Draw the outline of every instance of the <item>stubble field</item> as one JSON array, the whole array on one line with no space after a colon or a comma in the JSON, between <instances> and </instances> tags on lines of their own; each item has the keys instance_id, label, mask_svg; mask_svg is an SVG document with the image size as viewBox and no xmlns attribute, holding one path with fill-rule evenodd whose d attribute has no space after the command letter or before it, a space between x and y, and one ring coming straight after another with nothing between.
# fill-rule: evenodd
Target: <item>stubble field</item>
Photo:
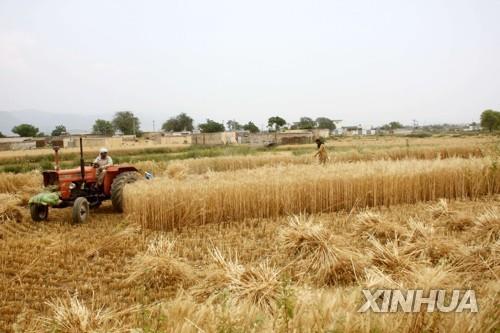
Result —
<instances>
[{"instance_id":1,"label":"stubble field","mask_svg":"<svg viewBox=\"0 0 500 333\"><path fill-rule=\"evenodd\" d=\"M283 147L277 152L166 161L142 161L141 169L155 171L156 179L129 185L125 191L125 214L116 214L109 203L92 212L90 220L83 225L70 225L71 209L51 210L48 222L36 223L29 221L27 199L40 188L39 172L0 175L0 332L383 332L495 332L500 326L500 261L500 177L495 146L491 139L438 138L422 140L407 148L402 140L377 144L333 142L329 146L338 147L327 166L318 166L311 157L312 147ZM363 288L404 289L475 289L479 313L357 313L364 301ZM343 145L356 148L342 150Z\"/></svg>"}]
</instances>

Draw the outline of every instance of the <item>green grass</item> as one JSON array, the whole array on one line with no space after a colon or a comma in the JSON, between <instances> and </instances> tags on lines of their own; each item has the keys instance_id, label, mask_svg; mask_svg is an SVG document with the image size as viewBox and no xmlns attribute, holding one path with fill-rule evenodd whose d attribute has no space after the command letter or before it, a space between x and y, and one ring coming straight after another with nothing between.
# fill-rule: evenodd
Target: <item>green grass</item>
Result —
<instances>
[{"instance_id":1,"label":"green grass","mask_svg":"<svg viewBox=\"0 0 500 333\"><path fill-rule=\"evenodd\" d=\"M243 146L195 146L174 150L167 148L147 148L129 151L125 150L110 151L110 156L112 156L114 163L133 163L141 161L165 161L189 159L194 158L245 155L255 154L265 151L273 151L275 148L270 148ZM9 159L0 160L0 172L12 172L16 173L27 172L33 170L42 170L53 169L54 165L54 159L53 155L42 155L33 157ZM60 154L60 162L61 168L70 168L78 166L80 162L79 154L75 153ZM84 153L84 158L86 163L93 161L95 157L95 153Z\"/></svg>"}]
</instances>

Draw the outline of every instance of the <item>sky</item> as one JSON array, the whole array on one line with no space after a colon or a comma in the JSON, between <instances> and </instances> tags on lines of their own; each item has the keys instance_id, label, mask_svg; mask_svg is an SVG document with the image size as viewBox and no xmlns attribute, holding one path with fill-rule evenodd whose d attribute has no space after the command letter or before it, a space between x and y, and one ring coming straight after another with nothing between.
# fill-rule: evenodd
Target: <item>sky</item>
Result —
<instances>
[{"instance_id":1,"label":"sky","mask_svg":"<svg viewBox=\"0 0 500 333\"><path fill-rule=\"evenodd\" d=\"M380 125L394 120L409 125L415 118L420 124L443 123L464 123L478 120L482 110L500 108L500 0L423 0L419 1L385 0L373 1L255 0L249 1L227 0L194 1L62 0L0 0L0 110L20 112L27 109L58 113L108 115L117 111L132 110L141 119L143 129L148 130L180 112L186 112L199 122L208 118L218 121L236 120L240 122L254 121L258 126L265 125L268 117L278 115L291 122L302 116L342 119L344 125Z\"/></svg>"}]
</instances>

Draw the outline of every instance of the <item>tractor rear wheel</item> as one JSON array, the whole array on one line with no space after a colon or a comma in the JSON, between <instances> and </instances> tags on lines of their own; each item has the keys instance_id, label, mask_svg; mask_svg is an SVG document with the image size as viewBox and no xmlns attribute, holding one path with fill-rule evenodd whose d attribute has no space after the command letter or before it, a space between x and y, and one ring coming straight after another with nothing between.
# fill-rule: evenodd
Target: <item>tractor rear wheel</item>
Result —
<instances>
[{"instance_id":1,"label":"tractor rear wheel","mask_svg":"<svg viewBox=\"0 0 500 333\"><path fill-rule=\"evenodd\" d=\"M75 201L73 205L72 216L72 223L75 224L84 223L87 218L89 214L89 204L86 198L82 197L78 197Z\"/></svg>"},{"instance_id":2,"label":"tractor rear wheel","mask_svg":"<svg viewBox=\"0 0 500 333\"><path fill-rule=\"evenodd\" d=\"M112 204L116 212L123 212L123 189L126 185L137 181L140 177L139 173L130 171L128 172L124 172L115 177L111 186L111 196Z\"/></svg>"},{"instance_id":3,"label":"tractor rear wheel","mask_svg":"<svg viewBox=\"0 0 500 333\"><path fill-rule=\"evenodd\" d=\"M32 220L36 222L47 220L48 216L48 208L50 208L46 205L38 204L31 204L30 207L30 212Z\"/></svg>"}]
</instances>

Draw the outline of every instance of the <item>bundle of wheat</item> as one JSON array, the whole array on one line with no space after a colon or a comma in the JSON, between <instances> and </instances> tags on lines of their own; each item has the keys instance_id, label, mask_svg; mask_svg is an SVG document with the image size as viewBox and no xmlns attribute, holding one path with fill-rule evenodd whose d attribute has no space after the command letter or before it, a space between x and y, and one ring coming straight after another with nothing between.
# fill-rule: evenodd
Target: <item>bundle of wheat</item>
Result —
<instances>
[{"instance_id":1,"label":"bundle of wheat","mask_svg":"<svg viewBox=\"0 0 500 333\"><path fill-rule=\"evenodd\" d=\"M453 212L449 210L448 205L446 199L442 198L441 197L437 203L433 205L429 205L427 209L435 219L443 216L450 216Z\"/></svg>"},{"instance_id":2,"label":"bundle of wheat","mask_svg":"<svg viewBox=\"0 0 500 333\"><path fill-rule=\"evenodd\" d=\"M492 208L488 209L474 220L474 224L472 230L472 236L474 240L478 240L487 243L491 243L496 241L500 239L500 215L498 211Z\"/></svg>"},{"instance_id":3,"label":"bundle of wheat","mask_svg":"<svg viewBox=\"0 0 500 333\"><path fill-rule=\"evenodd\" d=\"M126 241L136 235L140 232L140 228L136 226L129 226L115 232L101 240L98 245L88 250L85 255L88 258L93 258L100 255L104 255L108 253L123 249L128 246Z\"/></svg>"},{"instance_id":4,"label":"bundle of wheat","mask_svg":"<svg viewBox=\"0 0 500 333\"><path fill-rule=\"evenodd\" d=\"M0 193L0 223L5 222L10 222L12 221L17 222L21 222L23 219L23 212L20 206L21 200L17 195L5 193Z\"/></svg>"},{"instance_id":5,"label":"bundle of wheat","mask_svg":"<svg viewBox=\"0 0 500 333\"><path fill-rule=\"evenodd\" d=\"M212 291L228 290L231 300L236 304L244 302L251 304L268 313L273 313L276 309L280 286L280 281L279 279L280 271L265 261L255 266L244 266L239 263L237 259L226 259L219 250L215 248L211 252L215 261L224 274L218 275L217 283L212 285Z\"/></svg>"},{"instance_id":6,"label":"bundle of wheat","mask_svg":"<svg viewBox=\"0 0 500 333\"><path fill-rule=\"evenodd\" d=\"M33 171L28 173L21 173L17 174L13 173L2 173L0 180L0 193L5 193L28 192L35 192L41 188L42 184L41 180L42 178L38 171Z\"/></svg>"},{"instance_id":7,"label":"bundle of wheat","mask_svg":"<svg viewBox=\"0 0 500 333\"><path fill-rule=\"evenodd\" d=\"M361 236L363 239L367 239L373 236L383 242L394 239L405 232L405 230L402 226L398 224L385 221L380 214L372 212L367 210L357 214L355 223L353 227L356 234Z\"/></svg>"},{"instance_id":8,"label":"bundle of wheat","mask_svg":"<svg viewBox=\"0 0 500 333\"><path fill-rule=\"evenodd\" d=\"M425 161L381 161L331 165L326 167L318 166L307 166L269 167L252 170L242 170L231 172L213 173L208 177L192 176L182 181L165 178L157 178L150 182L139 182L127 186L124 190L126 212L132 214L132 219L145 227L166 230L186 224L199 224L249 218L259 218L276 217L287 214L329 212L344 209L350 209L355 206L365 207L434 200L438 198L476 198L485 194L500 192L500 173L489 167L492 162L487 158L482 159L456 159ZM142 200L145 192L156 200Z\"/></svg>"},{"instance_id":9,"label":"bundle of wheat","mask_svg":"<svg viewBox=\"0 0 500 333\"><path fill-rule=\"evenodd\" d=\"M468 213L457 213L453 214L447 219L443 222L444 226L451 231L461 232L466 230L473 226L474 224L472 216Z\"/></svg>"},{"instance_id":10,"label":"bundle of wheat","mask_svg":"<svg viewBox=\"0 0 500 333\"><path fill-rule=\"evenodd\" d=\"M174 251L175 241L169 239L163 236L160 236L151 240L145 253L137 255L132 262L129 276L126 280L127 283L134 282L139 282L153 288L161 288L173 285L186 285L193 281L194 275L192 268L177 257Z\"/></svg>"},{"instance_id":11,"label":"bundle of wheat","mask_svg":"<svg viewBox=\"0 0 500 333\"><path fill-rule=\"evenodd\" d=\"M398 276L411 270L411 267L415 264L416 250L406 248L398 238L384 244L380 243L376 238L370 238L369 240L371 247L369 250L371 254L373 264L387 273Z\"/></svg>"},{"instance_id":12,"label":"bundle of wheat","mask_svg":"<svg viewBox=\"0 0 500 333\"><path fill-rule=\"evenodd\" d=\"M102 306L98 306L95 301L94 297L91 298L90 304L86 304L78 298L77 294L63 299L59 298L51 301L46 302L52 313L51 317L40 317L33 323L33 327L28 330L32 332L79 332L83 333L100 332L123 332L132 328L122 322L123 316L139 311L137 306L120 311L117 311L109 307Z\"/></svg>"},{"instance_id":13,"label":"bundle of wheat","mask_svg":"<svg viewBox=\"0 0 500 333\"><path fill-rule=\"evenodd\" d=\"M366 263L362 256L343 245L339 246L340 240L335 240L331 232L325 228L322 224L315 223L312 217L308 217L304 215L290 217L287 226L281 228L279 236L280 244L286 255L294 259L293 264L298 270L295 275L301 279L307 276L312 277L315 282L321 285L331 285L351 283L357 279L357 274L361 273Z\"/></svg>"}]
</instances>

